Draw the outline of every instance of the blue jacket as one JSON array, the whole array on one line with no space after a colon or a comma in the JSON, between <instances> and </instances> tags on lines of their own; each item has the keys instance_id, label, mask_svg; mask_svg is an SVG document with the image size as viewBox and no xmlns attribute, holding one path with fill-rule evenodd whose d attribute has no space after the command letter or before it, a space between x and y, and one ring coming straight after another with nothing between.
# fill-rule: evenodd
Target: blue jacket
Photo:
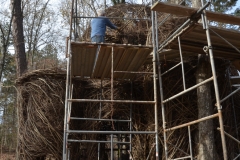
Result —
<instances>
[{"instance_id":1,"label":"blue jacket","mask_svg":"<svg viewBox=\"0 0 240 160\"><path fill-rule=\"evenodd\" d=\"M109 19L105 17L101 17L97 18L93 18L91 22L91 38L95 36L96 35L98 35L105 36L106 28L106 26L111 27L109 28L116 29L117 27L115 25L111 23Z\"/></svg>"}]
</instances>

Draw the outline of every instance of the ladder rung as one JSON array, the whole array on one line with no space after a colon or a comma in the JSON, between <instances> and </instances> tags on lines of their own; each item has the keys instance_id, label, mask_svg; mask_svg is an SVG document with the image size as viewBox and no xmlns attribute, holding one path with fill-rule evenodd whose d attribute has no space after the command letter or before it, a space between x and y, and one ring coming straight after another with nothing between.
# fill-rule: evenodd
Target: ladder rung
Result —
<instances>
[{"instance_id":1,"label":"ladder rung","mask_svg":"<svg viewBox=\"0 0 240 160\"><path fill-rule=\"evenodd\" d=\"M131 103L146 104L154 104L157 102L155 101L146 101L130 100L106 100L90 99L68 99L68 102L102 102L117 103Z\"/></svg>"},{"instance_id":2,"label":"ladder rung","mask_svg":"<svg viewBox=\"0 0 240 160\"><path fill-rule=\"evenodd\" d=\"M96 121L110 121L123 122L131 122L131 120L127 120L113 119L104 119L90 118L84 118L72 117L69 119L78 120L83 120Z\"/></svg>"},{"instance_id":3,"label":"ladder rung","mask_svg":"<svg viewBox=\"0 0 240 160\"><path fill-rule=\"evenodd\" d=\"M231 76L230 79L232 84L234 85L239 85L240 83L240 76ZM238 87L239 87L240 86L238 86Z\"/></svg>"},{"instance_id":4,"label":"ladder rung","mask_svg":"<svg viewBox=\"0 0 240 160\"><path fill-rule=\"evenodd\" d=\"M79 140L69 139L68 142L75 142L90 143L111 143L111 141L106 141L92 140ZM113 141L113 143L122 144L132 144L129 142L125 142L117 141Z\"/></svg>"},{"instance_id":5,"label":"ladder rung","mask_svg":"<svg viewBox=\"0 0 240 160\"><path fill-rule=\"evenodd\" d=\"M195 89L200 86L213 80L213 77L211 77L207 79L189 88L171 97L164 100L162 103L165 103L178 97L194 89Z\"/></svg>"},{"instance_id":6,"label":"ladder rung","mask_svg":"<svg viewBox=\"0 0 240 160\"><path fill-rule=\"evenodd\" d=\"M183 157L172 159L170 160L180 160L184 159L191 158L191 156L187 156Z\"/></svg>"},{"instance_id":7,"label":"ladder rung","mask_svg":"<svg viewBox=\"0 0 240 160\"><path fill-rule=\"evenodd\" d=\"M231 86L236 87L240 87L240 84L234 84Z\"/></svg>"},{"instance_id":8,"label":"ladder rung","mask_svg":"<svg viewBox=\"0 0 240 160\"><path fill-rule=\"evenodd\" d=\"M75 133L90 134L156 134L156 132L154 131L98 131L82 130L68 130L65 132L70 133Z\"/></svg>"}]
</instances>

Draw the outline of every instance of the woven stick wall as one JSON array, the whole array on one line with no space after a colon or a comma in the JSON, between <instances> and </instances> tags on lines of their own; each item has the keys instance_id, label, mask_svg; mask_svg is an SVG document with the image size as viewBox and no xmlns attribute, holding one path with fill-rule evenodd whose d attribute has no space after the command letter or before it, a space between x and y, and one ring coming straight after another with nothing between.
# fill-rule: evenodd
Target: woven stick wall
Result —
<instances>
[{"instance_id":1,"label":"woven stick wall","mask_svg":"<svg viewBox=\"0 0 240 160\"><path fill-rule=\"evenodd\" d=\"M65 82L65 75L58 71L54 70L42 70L33 72L25 76L18 80L19 105L18 107L19 129L18 140L19 138L18 153L19 159L35 159L42 156L51 155L57 159L61 159L62 149L64 106ZM193 92L180 97L166 105L166 114L168 127L187 122L197 119L196 92ZM129 99L132 95L132 99L143 100L152 100L153 94L152 78L148 77L138 79L132 83L126 81L114 83L114 99ZM143 131L154 130L154 111L152 106L135 104L133 107L133 130ZM100 81L84 80L74 80L74 98L89 98L100 99ZM239 94L236 94L232 102L231 99L223 104L224 122L227 132L236 137L236 130L235 126L240 124L237 117L236 121L239 123L235 123L235 119L231 115L235 112L236 116L239 117ZM132 144L133 148L133 155L135 159L146 159L154 142L154 136L150 135L134 135ZM78 143L73 143L71 147L71 155L72 159L96 159L97 155L97 144L90 143L82 145ZM124 126L119 128L117 123L107 123L80 121L71 121L71 129L98 130L129 130ZM116 105L112 106L106 103L102 105L101 118L108 118L129 119L129 105ZM183 88L181 80L181 72L177 70L163 79L165 95L167 97L180 92ZM95 103L73 103L72 117L99 117L99 104ZM229 92L231 88L228 82L228 77L225 77L228 65L222 63L225 61L220 61L218 67L218 78L220 86L220 92L221 98L225 97ZM171 139L169 143L174 144L185 151L189 151L188 144L187 129L182 129L171 132ZM195 83L195 62L185 64L187 76L187 88ZM232 157L237 153L237 144L227 137L227 147L229 152L229 156ZM110 81L103 81L102 99L110 99ZM160 157L162 156L163 146L161 113L159 105L159 125ZM101 139L101 135L77 135L72 133L71 138L78 139ZM197 147L197 142L196 138L197 132L197 125L194 125L191 130L193 141L193 146ZM221 145L219 133L215 129L216 143L220 156L221 154ZM179 156L184 154L169 144L170 155L177 153ZM163 66L163 70L172 67L173 63L167 63ZM106 154L101 156L109 157L109 151L105 151ZM217 120L215 121L215 128L219 125ZM154 150L150 156L154 160ZM235 107L233 111L232 104L235 101ZM133 89L133 93L131 93L131 84Z\"/></svg>"}]
</instances>

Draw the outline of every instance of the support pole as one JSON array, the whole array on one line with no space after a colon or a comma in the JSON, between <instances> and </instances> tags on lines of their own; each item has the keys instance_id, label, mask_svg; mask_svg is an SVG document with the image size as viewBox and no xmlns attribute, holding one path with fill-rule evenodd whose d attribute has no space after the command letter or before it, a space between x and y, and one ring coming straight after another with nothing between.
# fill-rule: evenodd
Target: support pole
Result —
<instances>
[{"instance_id":1,"label":"support pole","mask_svg":"<svg viewBox=\"0 0 240 160\"><path fill-rule=\"evenodd\" d=\"M114 156L113 151L113 134L111 134L111 160L113 160Z\"/></svg>"},{"instance_id":2,"label":"support pole","mask_svg":"<svg viewBox=\"0 0 240 160\"><path fill-rule=\"evenodd\" d=\"M101 119L102 103L100 101L99 110L99 119ZM98 160L100 160L100 150L101 152L100 147L100 143L98 143ZM102 100L102 79L101 81L100 94L100 100Z\"/></svg>"},{"instance_id":3,"label":"support pole","mask_svg":"<svg viewBox=\"0 0 240 160\"><path fill-rule=\"evenodd\" d=\"M129 121L130 125L129 127L130 129L130 133L132 130L132 104L130 104L130 120L129 118L130 122ZM132 134L130 134L129 136L130 146L129 144L129 149L130 153L132 153ZM132 95L133 91L133 85L131 80L131 101L133 97ZM130 160L131 156L130 154L129 158Z\"/></svg>"},{"instance_id":4,"label":"support pole","mask_svg":"<svg viewBox=\"0 0 240 160\"><path fill-rule=\"evenodd\" d=\"M190 126L188 126L188 130L189 140L189 144L190 152L191 160L193 160L192 147L191 135L191 131Z\"/></svg>"},{"instance_id":5,"label":"support pole","mask_svg":"<svg viewBox=\"0 0 240 160\"><path fill-rule=\"evenodd\" d=\"M179 52L180 54L181 64L182 70L183 84L184 90L186 90L185 74L184 69L183 58L182 54L181 43L180 36L178 36Z\"/></svg>"},{"instance_id":6,"label":"support pole","mask_svg":"<svg viewBox=\"0 0 240 160\"><path fill-rule=\"evenodd\" d=\"M113 84L114 72L113 68L114 64L113 66L114 60L113 62L114 47L112 47L111 60L111 100L113 100ZM113 156L114 158L113 153L113 134L111 134L111 160L113 160ZM111 119L112 119L113 113L113 103L112 101L111 108L111 113L112 111L111 115ZM114 124L112 120L112 128L114 131Z\"/></svg>"},{"instance_id":7,"label":"support pole","mask_svg":"<svg viewBox=\"0 0 240 160\"><path fill-rule=\"evenodd\" d=\"M66 83L65 101L64 118L64 127L63 144L63 151L62 156L63 160L66 160L67 158L67 140L68 135L67 131L68 125L67 127L68 121L68 100L70 92L69 90L70 86L70 71L71 67L70 69L71 57L71 35L72 29L71 31L72 25L72 20L73 8L74 0L72 0L72 5L71 16L70 20L71 19L70 27L69 40L67 46L68 44L68 55L67 66Z\"/></svg>"},{"instance_id":8,"label":"support pole","mask_svg":"<svg viewBox=\"0 0 240 160\"><path fill-rule=\"evenodd\" d=\"M153 50L153 76L154 92L154 99L155 103L154 106L155 122L155 133L156 131L155 135L156 151L156 160L159 160L159 154L158 156L159 151L158 144L158 116L157 107L158 109L157 104L157 87L156 89L157 85L156 82L157 77L156 70L156 63L157 47L156 42L158 37L156 32L157 28L156 24L155 24L156 22L154 21L157 21L156 16L156 12L153 11L151 12L152 16L152 34ZM153 4L153 0L152 0L152 4Z\"/></svg>"}]
</instances>

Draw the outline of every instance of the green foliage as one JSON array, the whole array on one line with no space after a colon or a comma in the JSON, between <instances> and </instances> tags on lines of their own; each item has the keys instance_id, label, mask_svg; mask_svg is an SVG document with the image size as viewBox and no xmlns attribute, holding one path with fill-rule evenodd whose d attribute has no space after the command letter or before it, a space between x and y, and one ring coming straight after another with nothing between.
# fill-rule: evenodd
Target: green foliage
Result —
<instances>
[{"instance_id":1,"label":"green foliage","mask_svg":"<svg viewBox=\"0 0 240 160\"><path fill-rule=\"evenodd\" d=\"M236 16L240 16L240 5L239 8L237 8L234 12L235 17Z\"/></svg>"},{"instance_id":2,"label":"green foliage","mask_svg":"<svg viewBox=\"0 0 240 160\"><path fill-rule=\"evenodd\" d=\"M236 5L237 1L238 0L213 0L213 5L214 11L223 13L224 12L228 11L228 10L232 9L232 7Z\"/></svg>"},{"instance_id":3,"label":"green foliage","mask_svg":"<svg viewBox=\"0 0 240 160\"><path fill-rule=\"evenodd\" d=\"M16 91L14 86L13 85L16 77L16 73L14 57L12 54L7 53L5 60L6 64L3 73L2 85L0 91L0 110L2 110L2 112L0 112L0 142L4 147L9 149L11 150L15 148L16 147L17 139L17 128L16 123L17 121L16 116L17 118L16 111Z\"/></svg>"}]
</instances>

